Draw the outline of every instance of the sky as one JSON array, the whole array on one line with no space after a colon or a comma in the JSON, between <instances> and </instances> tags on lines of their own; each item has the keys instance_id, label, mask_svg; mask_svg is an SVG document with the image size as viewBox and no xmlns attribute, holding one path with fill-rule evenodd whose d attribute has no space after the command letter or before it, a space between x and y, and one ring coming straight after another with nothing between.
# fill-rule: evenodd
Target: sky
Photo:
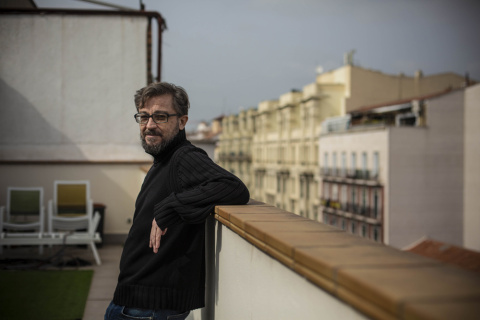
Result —
<instances>
[{"instance_id":1,"label":"sky","mask_svg":"<svg viewBox=\"0 0 480 320\"><path fill-rule=\"evenodd\" d=\"M202 121L209 121L221 115L237 114L240 110L256 107L260 101L275 99L293 89L301 89L314 81L318 70L328 71L341 67L345 53L355 49L353 60L355 65L389 74L403 73L408 76L413 76L415 71L421 69L425 76L441 73L452 72L462 75L469 74L470 78L480 82L480 1L476 0L231 0L143 0L146 10L160 12L168 25L163 35L162 81L168 81L184 87L190 95L189 125L194 125ZM39 8L77 8L110 9L80 0L34 0ZM140 0L102 0L105 2L138 9Z\"/></svg>"}]
</instances>

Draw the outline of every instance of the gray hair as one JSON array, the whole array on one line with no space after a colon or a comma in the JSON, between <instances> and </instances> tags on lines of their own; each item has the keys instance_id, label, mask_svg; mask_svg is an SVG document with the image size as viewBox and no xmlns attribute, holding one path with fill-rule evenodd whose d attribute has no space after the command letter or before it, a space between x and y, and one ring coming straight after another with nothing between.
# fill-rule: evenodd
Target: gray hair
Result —
<instances>
[{"instance_id":1,"label":"gray hair","mask_svg":"<svg viewBox=\"0 0 480 320\"><path fill-rule=\"evenodd\" d=\"M173 100L173 107L176 112L181 115L188 115L188 110L190 107L189 98L187 93L184 88L178 86L171 83L163 82L155 82L157 83L152 83L143 88L136 91L134 98L135 104L137 111L142 107L143 107L146 101L151 98L168 94L172 96Z\"/></svg>"}]
</instances>

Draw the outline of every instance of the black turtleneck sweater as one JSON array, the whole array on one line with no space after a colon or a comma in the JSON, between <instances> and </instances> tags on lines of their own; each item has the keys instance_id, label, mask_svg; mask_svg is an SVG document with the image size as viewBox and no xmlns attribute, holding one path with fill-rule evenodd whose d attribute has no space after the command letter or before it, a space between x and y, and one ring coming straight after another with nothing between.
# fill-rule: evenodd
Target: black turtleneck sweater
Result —
<instances>
[{"instance_id":1,"label":"black turtleneck sweater","mask_svg":"<svg viewBox=\"0 0 480 320\"><path fill-rule=\"evenodd\" d=\"M204 307L205 277L205 221L216 205L235 205L246 204L249 199L249 193L246 187L237 177L215 164L203 150L192 145L185 137L185 131L181 130L172 142L159 156L155 157L153 165L146 176L136 201L133 223L125 244L120 263L120 273L113 300L116 305L147 309L170 309L182 311ZM153 217L161 229L169 228L166 234L162 236L159 251L155 254L149 246L149 239Z\"/></svg>"}]
</instances>

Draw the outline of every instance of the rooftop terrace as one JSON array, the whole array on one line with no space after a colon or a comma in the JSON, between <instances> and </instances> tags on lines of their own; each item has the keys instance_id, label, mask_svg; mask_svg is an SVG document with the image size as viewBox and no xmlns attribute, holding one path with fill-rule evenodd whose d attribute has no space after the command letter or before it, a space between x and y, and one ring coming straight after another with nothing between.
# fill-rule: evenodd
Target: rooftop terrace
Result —
<instances>
[{"instance_id":1,"label":"rooftop terrace","mask_svg":"<svg viewBox=\"0 0 480 320\"><path fill-rule=\"evenodd\" d=\"M207 220L207 292L206 307L191 313L188 320L211 319L422 319L477 319L480 312L480 274L361 238L259 202L252 201L246 206L216 206L214 217ZM83 319L101 319L113 293L122 246L105 244L99 251L103 264L99 266L90 266L95 272ZM90 251L69 247L74 253L93 261ZM12 248L4 253L14 254L18 248ZM37 248L31 246L30 253L38 252Z\"/></svg>"}]
</instances>

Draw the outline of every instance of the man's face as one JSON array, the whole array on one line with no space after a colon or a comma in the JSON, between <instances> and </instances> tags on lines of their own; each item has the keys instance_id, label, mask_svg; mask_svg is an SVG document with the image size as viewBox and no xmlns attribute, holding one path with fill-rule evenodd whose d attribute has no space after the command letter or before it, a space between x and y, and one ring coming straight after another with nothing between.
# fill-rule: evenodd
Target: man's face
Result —
<instances>
[{"instance_id":1,"label":"man's face","mask_svg":"<svg viewBox=\"0 0 480 320\"><path fill-rule=\"evenodd\" d=\"M156 124L151 117L145 125L140 124L140 134L143 146L146 152L152 155L158 155L173 139L177 135L179 131L184 129L189 116L183 115L185 116L170 116L167 123ZM173 99L171 95L163 95L150 98L145 103L143 107L139 109L138 113L144 113L150 115L155 113L174 114L176 113L173 107Z\"/></svg>"}]
</instances>

